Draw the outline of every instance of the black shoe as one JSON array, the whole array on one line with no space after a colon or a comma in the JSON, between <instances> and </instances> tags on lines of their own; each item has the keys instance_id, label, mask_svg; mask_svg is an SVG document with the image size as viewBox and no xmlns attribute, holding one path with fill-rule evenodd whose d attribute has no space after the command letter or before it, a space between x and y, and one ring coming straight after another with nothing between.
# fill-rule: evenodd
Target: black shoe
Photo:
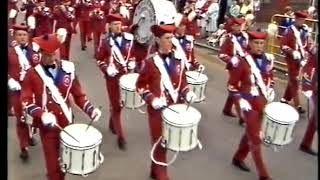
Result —
<instances>
[{"instance_id":1,"label":"black shoe","mask_svg":"<svg viewBox=\"0 0 320 180\"><path fill-rule=\"evenodd\" d=\"M250 169L245 163L235 159L233 159L232 162L233 165L237 167L243 171L250 172Z\"/></svg>"},{"instance_id":2,"label":"black shoe","mask_svg":"<svg viewBox=\"0 0 320 180\"><path fill-rule=\"evenodd\" d=\"M238 122L240 126L244 127L244 120L240 118Z\"/></svg>"},{"instance_id":3,"label":"black shoe","mask_svg":"<svg viewBox=\"0 0 320 180\"><path fill-rule=\"evenodd\" d=\"M298 105L297 110L299 114L304 114L306 111L300 106L299 107Z\"/></svg>"},{"instance_id":4,"label":"black shoe","mask_svg":"<svg viewBox=\"0 0 320 180\"><path fill-rule=\"evenodd\" d=\"M280 102L282 103L289 104L289 103L285 98L281 98Z\"/></svg>"},{"instance_id":5,"label":"black shoe","mask_svg":"<svg viewBox=\"0 0 320 180\"><path fill-rule=\"evenodd\" d=\"M303 145L301 145L299 149L303 152L304 152L313 156L317 156L319 154L313 150L312 149L307 147Z\"/></svg>"},{"instance_id":6,"label":"black shoe","mask_svg":"<svg viewBox=\"0 0 320 180\"><path fill-rule=\"evenodd\" d=\"M82 46L81 50L82 48L82 51L85 51L87 47L86 46Z\"/></svg>"},{"instance_id":7,"label":"black shoe","mask_svg":"<svg viewBox=\"0 0 320 180\"><path fill-rule=\"evenodd\" d=\"M32 146L36 146L37 144L37 143L36 139L32 137L32 138L29 139L29 145Z\"/></svg>"},{"instance_id":8,"label":"black shoe","mask_svg":"<svg viewBox=\"0 0 320 180\"><path fill-rule=\"evenodd\" d=\"M23 161L27 161L29 158L28 150L26 148L22 148L19 156Z\"/></svg>"},{"instance_id":9,"label":"black shoe","mask_svg":"<svg viewBox=\"0 0 320 180\"><path fill-rule=\"evenodd\" d=\"M259 177L259 180L273 180L269 177Z\"/></svg>"},{"instance_id":10,"label":"black shoe","mask_svg":"<svg viewBox=\"0 0 320 180\"><path fill-rule=\"evenodd\" d=\"M118 146L120 150L125 151L127 150L126 141L124 139L120 138L119 137L117 141L118 145Z\"/></svg>"},{"instance_id":11,"label":"black shoe","mask_svg":"<svg viewBox=\"0 0 320 180\"><path fill-rule=\"evenodd\" d=\"M237 117L237 115L236 115L232 112L224 111L223 109L223 114L226 116L233 117Z\"/></svg>"}]
</instances>

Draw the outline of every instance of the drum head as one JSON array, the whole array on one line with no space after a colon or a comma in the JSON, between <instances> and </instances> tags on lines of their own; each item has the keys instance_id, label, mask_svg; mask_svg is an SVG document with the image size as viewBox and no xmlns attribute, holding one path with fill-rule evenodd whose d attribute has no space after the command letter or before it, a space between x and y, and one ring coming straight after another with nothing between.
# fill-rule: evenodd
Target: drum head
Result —
<instances>
[{"instance_id":1,"label":"drum head","mask_svg":"<svg viewBox=\"0 0 320 180\"><path fill-rule=\"evenodd\" d=\"M265 109L265 113L269 118L270 116L270 120L277 122L281 124L290 124L294 123L299 120L299 115L297 111L291 106L287 104L279 102L273 102L266 105Z\"/></svg>"},{"instance_id":2,"label":"drum head","mask_svg":"<svg viewBox=\"0 0 320 180\"><path fill-rule=\"evenodd\" d=\"M92 126L89 127L87 131L86 130L86 129L88 125L86 124L71 124L64 128L64 130L77 139L80 142L75 141L74 139L67 134L65 132L61 131L60 136L61 140L67 145L73 147L89 147L94 146L102 141L102 135L97 129Z\"/></svg>"},{"instance_id":3,"label":"drum head","mask_svg":"<svg viewBox=\"0 0 320 180\"><path fill-rule=\"evenodd\" d=\"M187 78L187 82L190 84L203 84L207 82L208 81L208 77L204 74L200 73L196 71L187 71L186 74Z\"/></svg>"},{"instance_id":4,"label":"drum head","mask_svg":"<svg viewBox=\"0 0 320 180\"><path fill-rule=\"evenodd\" d=\"M158 24L173 24L174 22L174 18L176 14L176 10L174 5L171 1L165 0L142 0L137 6L135 10L133 20L133 24L138 24L138 27L136 32L135 33L135 37L138 42L143 44L144 43L150 43L150 42L152 38L152 33L149 28L153 25Z\"/></svg>"},{"instance_id":5,"label":"drum head","mask_svg":"<svg viewBox=\"0 0 320 180\"><path fill-rule=\"evenodd\" d=\"M136 90L136 83L139 76L139 74L137 73L132 73L128 74L121 76L120 80L120 84L121 88L123 88L127 90L134 91Z\"/></svg>"},{"instance_id":6,"label":"drum head","mask_svg":"<svg viewBox=\"0 0 320 180\"><path fill-rule=\"evenodd\" d=\"M185 109L187 109L187 105L183 104L176 104L174 105L169 106L169 107L170 109L166 108L162 112L162 116L164 121L174 126L183 127L191 126L195 124L198 124L201 118L201 115L199 111L193 107L189 106L188 110ZM175 111L169 110L172 109ZM180 113L175 113L178 112Z\"/></svg>"}]
</instances>

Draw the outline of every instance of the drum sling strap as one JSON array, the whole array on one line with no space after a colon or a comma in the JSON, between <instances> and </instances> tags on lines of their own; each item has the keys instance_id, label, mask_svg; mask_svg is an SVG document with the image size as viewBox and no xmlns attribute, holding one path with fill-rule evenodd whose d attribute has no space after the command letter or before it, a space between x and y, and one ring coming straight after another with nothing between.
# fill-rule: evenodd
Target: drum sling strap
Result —
<instances>
[{"instance_id":1,"label":"drum sling strap","mask_svg":"<svg viewBox=\"0 0 320 180\"><path fill-rule=\"evenodd\" d=\"M304 48L302 44L301 38L300 37L300 33L294 25L291 26L291 27L294 33L294 35L296 39L296 46L298 47L295 49L300 51L303 58L305 58L305 53Z\"/></svg>"},{"instance_id":2,"label":"drum sling strap","mask_svg":"<svg viewBox=\"0 0 320 180\"><path fill-rule=\"evenodd\" d=\"M260 88L261 92L266 99L267 99L267 90L266 86L263 81L260 71L257 67L251 55L247 54L246 56L242 49L235 36L232 37L232 42L234 43L234 47L241 57L244 57L248 64L249 64L251 71L255 78L258 86Z\"/></svg>"},{"instance_id":3,"label":"drum sling strap","mask_svg":"<svg viewBox=\"0 0 320 180\"><path fill-rule=\"evenodd\" d=\"M118 46L117 46L115 41L111 38L110 37L111 52L110 63L113 63L113 59L114 59L124 67L125 67L128 65L126 64L130 56L133 43L133 41L130 42L130 44L127 57L125 60L124 58Z\"/></svg>"},{"instance_id":4,"label":"drum sling strap","mask_svg":"<svg viewBox=\"0 0 320 180\"><path fill-rule=\"evenodd\" d=\"M52 94L53 99L54 98L61 108L65 116L69 122L70 123L72 123L72 112L71 108L68 107L59 90L54 84L53 80L46 75L41 65L39 63L35 68L36 72L38 73L44 84L50 90ZM71 84L70 87L72 84L71 82Z\"/></svg>"}]
</instances>

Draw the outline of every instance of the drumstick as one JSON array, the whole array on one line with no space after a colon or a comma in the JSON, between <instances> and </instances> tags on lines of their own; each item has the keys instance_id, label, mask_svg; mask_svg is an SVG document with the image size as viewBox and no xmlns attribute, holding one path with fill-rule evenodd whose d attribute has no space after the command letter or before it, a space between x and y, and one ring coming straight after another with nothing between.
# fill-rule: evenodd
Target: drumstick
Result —
<instances>
[{"instance_id":1,"label":"drumstick","mask_svg":"<svg viewBox=\"0 0 320 180\"><path fill-rule=\"evenodd\" d=\"M66 131L56 123L55 122L55 126L59 128L59 129L65 133L73 139L79 143L80 143L77 139Z\"/></svg>"},{"instance_id":2,"label":"drumstick","mask_svg":"<svg viewBox=\"0 0 320 180\"><path fill-rule=\"evenodd\" d=\"M196 80L196 79L186 74L186 76L194 80Z\"/></svg>"},{"instance_id":3,"label":"drumstick","mask_svg":"<svg viewBox=\"0 0 320 180\"><path fill-rule=\"evenodd\" d=\"M93 121L93 120L92 118L88 125L85 131L87 131L90 126L92 125ZM102 108L102 106L101 106L98 107L100 111Z\"/></svg>"},{"instance_id":4,"label":"drumstick","mask_svg":"<svg viewBox=\"0 0 320 180\"><path fill-rule=\"evenodd\" d=\"M167 106L164 107L166 108L178 114L180 113L175 110Z\"/></svg>"},{"instance_id":5,"label":"drumstick","mask_svg":"<svg viewBox=\"0 0 320 180\"><path fill-rule=\"evenodd\" d=\"M190 105L192 101L193 97L191 97L191 98L187 105L186 112L190 106Z\"/></svg>"}]
</instances>

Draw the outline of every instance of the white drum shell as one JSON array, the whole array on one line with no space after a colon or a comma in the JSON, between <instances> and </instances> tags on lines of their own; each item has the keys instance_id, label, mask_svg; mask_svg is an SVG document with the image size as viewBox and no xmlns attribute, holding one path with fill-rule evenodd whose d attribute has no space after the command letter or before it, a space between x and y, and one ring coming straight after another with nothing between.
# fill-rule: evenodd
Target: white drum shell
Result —
<instances>
[{"instance_id":1,"label":"white drum shell","mask_svg":"<svg viewBox=\"0 0 320 180\"><path fill-rule=\"evenodd\" d=\"M194 92L197 96L197 98L193 101L196 102L201 102L205 100L206 86L208 79L208 77L204 74L198 73L200 72L192 71L187 71L186 74L188 75L187 78L187 82L189 86L189 89ZM190 78L191 76L193 78ZM189 75L190 77L188 77Z\"/></svg>"},{"instance_id":2,"label":"white drum shell","mask_svg":"<svg viewBox=\"0 0 320 180\"><path fill-rule=\"evenodd\" d=\"M120 78L121 96L121 100L126 108L134 109L143 106L145 103L143 99L141 97L136 91L136 89L135 85L137 81L139 74L135 73L133 73L124 75Z\"/></svg>"},{"instance_id":3,"label":"white drum shell","mask_svg":"<svg viewBox=\"0 0 320 180\"><path fill-rule=\"evenodd\" d=\"M177 117L173 117L169 114L171 113L166 114L166 110L168 112L172 111L167 109L162 112L162 116L163 122L162 120L163 129L162 136L163 134L162 145L162 146L170 150L175 151L189 151L195 148L198 144L198 125L200 121L201 117L201 115L199 111L198 111L194 108L190 106L189 109L190 109L196 112L192 118L194 118L193 122L188 124L177 124L173 122L172 121ZM183 109L186 109L186 105L182 104L176 104L168 107L172 108L180 113L184 113L179 109L181 108L175 108L178 106L182 106Z\"/></svg>"},{"instance_id":4,"label":"white drum shell","mask_svg":"<svg viewBox=\"0 0 320 180\"><path fill-rule=\"evenodd\" d=\"M280 146L286 145L290 143L292 141L293 137L293 133L296 121L297 121L299 116L295 109L283 103L279 104L279 102L274 102L267 105L265 111L262 127L262 130L264 134L264 143ZM274 117L277 116L275 114L271 114L270 112L278 114L279 112L270 111L275 109L273 108L278 108L279 111L284 111L281 113L286 113L287 115L286 117L282 117L282 118L286 118L284 122L284 119L279 119L280 115L278 117ZM275 107L270 108L270 105ZM283 109L283 107L285 107L288 109Z\"/></svg>"},{"instance_id":5,"label":"white drum shell","mask_svg":"<svg viewBox=\"0 0 320 180\"><path fill-rule=\"evenodd\" d=\"M102 163L103 157L100 151L100 145L102 141L102 134L99 132L97 137L92 139L93 143L88 146L77 146L73 143L68 142L66 141L70 141L65 138L66 137L65 133L61 132L60 137L60 160L62 172L63 171L70 174L79 175L86 175L91 173L95 171ZM86 134L85 130L88 125L86 124L71 124L64 129L80 141L82 140L71 132L68 131L68 127L73 126L80 129L78 130ZM88 128L88 132L94 128L94 131L98 131L92 126Z\"/></svg>"}]
</instances>

